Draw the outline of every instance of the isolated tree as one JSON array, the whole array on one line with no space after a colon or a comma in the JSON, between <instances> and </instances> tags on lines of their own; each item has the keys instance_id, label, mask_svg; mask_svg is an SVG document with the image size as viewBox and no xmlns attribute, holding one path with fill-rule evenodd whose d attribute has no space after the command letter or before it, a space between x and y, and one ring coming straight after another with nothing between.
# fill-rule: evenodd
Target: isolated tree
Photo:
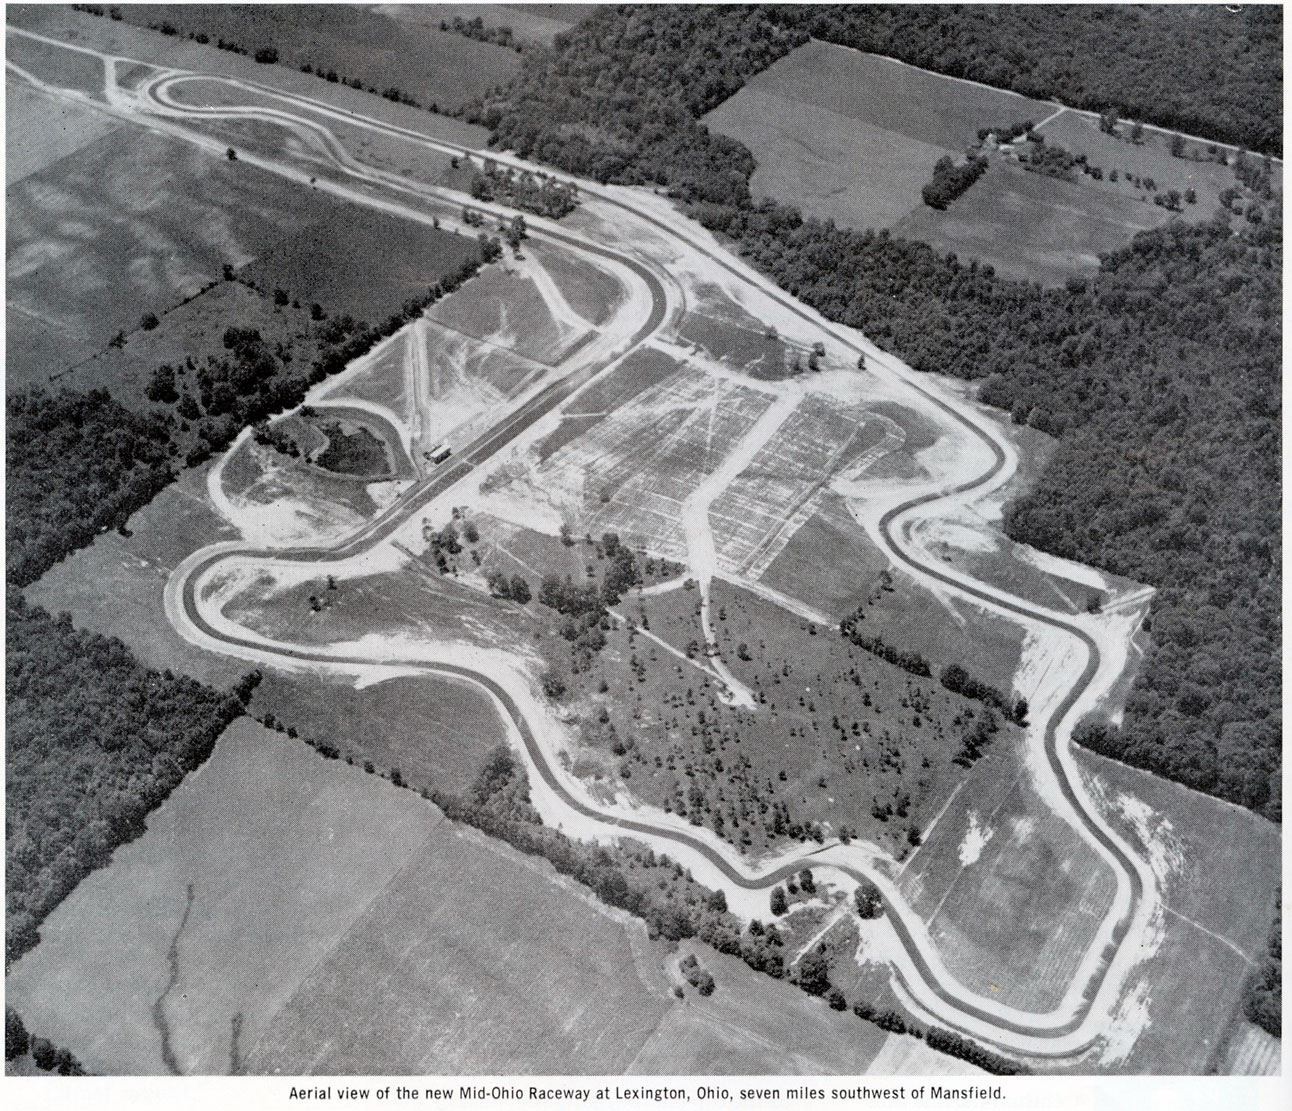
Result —
<instances>
[{"instance_id":1,"label":"isolated tree","mask_svg":"<svg viewBox=\"0 0 1292 1111\"><path fill-rule=\"evenodd\" d=\"M785 914L788 909L787 898L784 890L778 885L771 891L770 902L770 908L773 915L780 916Z\"/></svg>"},{"instance_id":2,"label":"isolated tree","mask_svg":"<svg viewBox=\"0 0 1292 1111\"><path fill-rule=\"evenodd\" d=\"M1176 133L1172 135L1170 142L1170 152L1173 157L1179 158L1183 158L1185 154L1186 146L1184 138L1180 134Z\"/></svg>"},{"instance_id":3,"label":"isolated tree","mask_svg":"<svg viewBox=\"0 0 1292 1111\"><path fill-rule=\"evenodd\" d=\"M232 146L226 149L226 158L230 161L237 161L237 152Z\"/></svg>"},{"instance_id":4,"label":"isolated tree","mask_svg":"<svg viewBox=\"0 0 1292 1111\"><path fill-rule=\"evenodd\" d=\"M510 592L512 599L523 604L528 602L532 597L529 585L526 579L518 574L514 574L510 583Z\"/></svg>"},{"instance_id":5,"label":"isolated tree","mask_svg":"<svg viewBox=\"0 0 1292 1111\"><path fill-rule=\"evenodd\" d=\"M810 895L815 894L816 890L814 878L810 869L803 869L799 875L799 885L805 893Z\"/></svg>"},{"instance_id":6,"label":"isolated tree","mask_svg":"<svg viewBox=\"0 0 1292 1111\"><path fill-rule=\"evenodd\" d=\"M873 919L879 917L883 910L883 903L882 896L878 888L871 882L867 880L862 880L856 889L854 895L857 914L863 919Z\"/></svg>"},{"instance_id":7,"label":"isolated tree","mask_svg":"<svg viewBox=\"0 0 1292 1111\"><path fill-rule=\"evenodd\" d=\"M1141 143L1143 139L1144 129L1142 122L1136 120L1132 125L1130 137L1132 142L1137 144Z\"/></svg>"},{"instance_id":8,"label":"isolated tree","mask_svg":"<svg viewBox=\"0 0 1292 1111\"><path fill-rule=\"evenodd\" d=\"M1115 106L1109 106L1100 115L1100 130L1106 134L1115 135L1117 128L1118 116Z\"/></svg>"}]
</instances>

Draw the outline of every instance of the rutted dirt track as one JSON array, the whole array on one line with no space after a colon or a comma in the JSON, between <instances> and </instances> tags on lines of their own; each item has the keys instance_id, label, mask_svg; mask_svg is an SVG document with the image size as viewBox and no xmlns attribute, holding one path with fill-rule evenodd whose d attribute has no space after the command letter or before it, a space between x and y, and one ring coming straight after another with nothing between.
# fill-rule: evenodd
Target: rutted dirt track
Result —
<instances>
[{"instance_id":1,"label":"rutted dirt track","mask_svg":"<svg viewBox=\"0 0 1292 1111\"><path fill-rule=\"evenodd\" d=\"M579 783L562 771L554 755L553 724L522 674L486 652L472 659L453 646L382 646L369 655L342 645L331 651L274 642L233 625L203 591L222 571L256 562L280 566L361 565L397 528L628 352L662 329L678 309L679 290L660 264L565 231L548 221L529 219L531 234L599 257L633 274L635 288L649 297L649 309L628 340L599 342L582 354L575 369L543 388L462 451L456 463L412 486L378 518L332 548L256 550L233 542L200 551L180 565L166 588L167 614L183 634L199 646L267 663L373 674L437 672L471 680L487 692L511 722L530 766L539 808L575 832L601 836L628 833L678 858L705 865L698 877L737 892L766 892L781 879L809 864L876 882L886 897L892 944L886 952L912 1008L978 1039L1027 1056L1061 1057L1082 1053L1097 1041L1137 955L1137 943L1157 903L1153 873L1110 828L1084 793L1068 747L1072 726L1106 688L1110 668L1120 672L1121 649L1099 627L1019 600L931 561L908 537L912 519L949 502L988 492L1008 479L1018 461L1009 444L966 405L942 395L883 352L820 320L649 197L579 183L585 203L694 255L772 300L922 397L991 452L991 464L980 474L954 487L872 506L871 531L889 557L922 582L935 583L1027 624L1051 626L1077 639L1079 670L1032 708L1036 722L1028 733L1048 769L1037 788L1055 809L1064 812L1117 875L1118 891L1111 910L1058 1009L1045 1015L1023 1012L970 992L946 971L918 916L907 906L877 850L861 844L832 844L806 852L796 846L772 863L753 869L717 838L663 813L626 811L587 799ZM215 141L183 129L184 117L265 119L320 136L340 171L401 200L330 182L325 187L351 200L427 221L428 208L462 202L456 195L357 164L316 117L328 116L460 156L482 155L306 98L205 74L162 73L134 94L109 89L110 110L210 147ZM262 107L205 109L177 104L167 91L193 79L216 81L311 112L310 120ZM306 174L284 161L248 155L255 164L304 182ZM504 154L487 152L496 162L525 166Z\"/></svg>"}]
</instances>

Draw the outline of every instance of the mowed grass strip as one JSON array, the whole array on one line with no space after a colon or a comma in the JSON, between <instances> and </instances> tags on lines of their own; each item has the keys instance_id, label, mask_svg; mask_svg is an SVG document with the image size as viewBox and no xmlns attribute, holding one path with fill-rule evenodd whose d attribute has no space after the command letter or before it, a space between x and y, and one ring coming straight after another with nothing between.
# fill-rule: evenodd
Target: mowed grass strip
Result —
<instances>
[{"instance_id":1,"label":"mowed grass strip","mask_svg":"<svg viewBox=\"0 0 1292 1111\"><path fill-rule=\"evenodd\" d=\"M150 1075L167 1073L164 1044L179 1072L227 1074L235 1064L235 1028L244 1051L306 976L444 819L419 796L337 762L325 761L303 744L242 718L224 733L208 763L190 777L150 819L143 837L117 851L110 866L89 876L48 920L42 943L14 966L6 980L7 1001L18 1008L31 1028L70 1048L93 1073Z\"/></svg>"},{"instance_id":2,"label":"mowed grass strip","mask_svg":"<svg viewBox=\"0 0 1292 1111\"><path fill-rule=\"evenodd\" d=\"M670 1006L670 996L638 974L630 931L645 932L641 924L604 909L556 878L549 867L475 833L445 825L405 867L398 881L351 928L281 1010L249 1056L246 1072L283 1075L606 1074L623 1072Z\"/></svg>"}]
</instances>

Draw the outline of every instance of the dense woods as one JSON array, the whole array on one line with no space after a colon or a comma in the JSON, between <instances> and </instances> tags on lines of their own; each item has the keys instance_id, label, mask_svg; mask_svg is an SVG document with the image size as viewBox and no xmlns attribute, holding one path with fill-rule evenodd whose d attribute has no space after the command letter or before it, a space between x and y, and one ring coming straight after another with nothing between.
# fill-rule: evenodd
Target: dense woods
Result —
<instances>
[{"instance_id":1,"label":"dense woods","mask_svg":"<svg viewBox=\"0 0 1292 1111\"><path fill-rule=\"evenodd\" d=\"M120 405L104 391L50 394L36 389L9 394L6 404L7 581L11 587L27 586L67 554L90 543L99 532L124 524L131 514L149 502L173 477L171 431L164 418L139 414Z\"/></svg>"},{"instance_id":2,"label":"dense woods","mask_svg":"<svg viewBox=\"0 0 1292 1111\"><path fill-rule=\"evenodd\" d=\"M605 8L558 37L556 51L530 53L516 80L467 111L467 118L494 129L491 142L522 155L601 182L669 184L680 196L717 201L748 197L748 179L754 168L752 156L739 142L710 134L696 120L740 89L747 80L806 40L804 32L780 29L758 8L664 6L649 8Z\"/></svg>"},{"instance_id":3,"label":"dense woods","mask_svg":"<svg viewBox=\"0 0 1292 1111\"><path fill-rule=\"evenodd\" d=\"M920 67L1044 99L1055 98L1072 107L1101 112L1113 105L1120 115L1275 154L1282 150L1282 17L1277 6L1248 5L1235 12L1218 5L1191 5L1184 8L1161 5L991 5L822 5L777 7L772 17L778 26L806 32L818 39L900 59Z\"/></svg>"},{"instance_id":4,"label":"dense woods","mask_svg":"<svg viewBox=\"0 0 1292 1111\"><path fill-rule=\"evenodd\" d=\"M1057 290L998 279L990 267L938 255L927 245L804 219L793 207L749 201L750 154L741 146L705 131L696 118L793 45L813 18L870 19L876 8L768 10L606 9L559 39L553 51L528 57L517 80L477 109L498 144L600 180L662 183L698 219L791 293L835 321L860 328L916 368L981 382L981 400L1008 410L1015 420L1062 438L1058 453L1032 493L1006 508L1005 527L1012 538L1156 586L1150 646L1120 728L1089 726L1079 737L1093 748L1279 819L1280 739L1279 504L1281 198L1238 177L1226 209L1204 225L1166 224L1103 258L1099 274ZM940 9L896 9L884 19L938 20L1056 19L1016 45L1022 65L1065 27L1054 12ZM1152 74L1200 107L1226 91L1190 78L1188 67L1157 67ZM1278 13L1249 13L1256 63L1279 33ZM1174 31L1118 48L1147 73ZM1279 118L1260 93L1262 121ZM1041 91L1078 99L1059 84Z\"/></svg>"},{"instance_id":5,"label":"dense woods","mask_svg":"<svg viewBox=\"0 0 1292 1111\"><path fill-rule=\"evenodd\" d=\"M147 814L164 800L188 771L205 761L222 730L244 710L237 696L220 693L190 679L142 667L120 641L75 629L66 614L55 620L11 590L6 612L6 963L13 961L37 942L39 924L87 873L107 863L115 847L143 833Z\"/></svg>"}]
</instances>

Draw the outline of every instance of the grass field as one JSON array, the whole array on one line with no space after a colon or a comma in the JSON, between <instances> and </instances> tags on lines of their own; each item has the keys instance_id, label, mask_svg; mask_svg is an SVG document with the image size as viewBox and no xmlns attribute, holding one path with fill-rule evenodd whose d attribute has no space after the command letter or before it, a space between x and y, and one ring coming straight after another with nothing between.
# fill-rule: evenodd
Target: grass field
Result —
<instances>
[{"instance_id":1,"label":"grass field","mask_svg":"<svg viewBox=\"0 0 1292 1111\"><path fill-rule=\"evenodd\" d=\"M1113 136L1101 131L1097 120L1072 112L1064 112L1041 129L1048 143L1060 145L1072 153L1087 155L1090 165L1103 169L1103 182L1096 183L1086 176L1081 179L1083 187L1138 199L1146 196L1152 208L1152 195L1128 180L1126 174L1154 178L1159 193L1174 188L1182 192L1192 187L1198 199L1194 205L1184 204L1179 217L1186 220L1200 221L1211 219L1222 191L1235 184L1233 168L1214 161L1200 160L1207 157L1207 145L1189 142L1185 146L1185 158L1174 158L1170 152L1170 136L1146 130L1140 143L1129 140L1130 124L1119 124L1119 135ZM1272 167L1274 188L1281 187L1281 169L1277 163ZM1119 182L1111 182L1108 177L1114 168L1119 172Z\"/></svg>"},{"instance_id":2,"label":"grass field","mask_svg":"<svg viewBox=\"0 0 1292 1111\"><path fill-rule=\"evenodd\" d=\"M76 91L103 102L106 77L105 65L101 60L85 53L17 35L6 35L5 60L47 84Z\"/></svg>"},{"instance_id":3,"label":"grass field","mask_svg":"<svg viewBox=\"0 0 1292 1111\"><path fill-rule=\"evenodd\" d=\"M751 79L740 92L703 118L707 125L748 145L759 165L751 184L755 196L769 196L798 206L804 213L853 227L891 227L922 203L919 190L931 177L933 164L946 153L960 153L975 140L978 128L1030 118L1038 122L1055 110L1049 106L1000 91L962 84L883 58L813 40Z\"/></svg>"},{"instance_id":4,"label":"grass field","mask_svg":"<svg viewBox=\"0 0 1292 1111\"><path fill-rule=\"evenodd\" d=\"M534 361L553 366L580 335L555 317L534 282L502 265L489 268L461 290L432 307L427 314L441 325Z\"/></svg>"},{"instance_id":5,"label":"grass field","mask_svg":"<svg viewBox=\"0 0 1292 1111\"><path fill-rule=\"evenodd\" d=\"M622 777L633 794L716 829L747 852L757 854L784 838L790 825L824 822L837 834L845 827L900 856L909 850L907 829L927 825L965 772L950 762L961 746L960 726L952 720L972 707L929 679L918 679L843 640L835 629L818 628L739 588L715 580L712 590L713 613L723 660L760 701L753 711L723 706L709 676L696 609L699 591L683 589L653 596L626 598L620 608L650 632L616 632L581 686L576 709L585 723L595 721L604 705L610 720L601 732L584 730L588 762L580 767ZM616 738L632 738L625 757L609 759ZM790 820L778 826L771 806L786 806ZM990 750L1010 751L1006 730ZM595 694L603 678L608 690ZM739 658L744 643L749 660Z\"/></svg>"},{"instance_id":6,"label":"grass field","mask_svg":"<svg viewBox=\"0 0 1292 1111\"><path fill-rule=\"evenodd\" d=\"M754 972L740 960L688 941L681 946L679 955L695 953L718 985L709 998L687 989L684 1004L671 1010L626 1070L631 1074L698 1075L751 1075L780 1074L827 1075L864 1074L888 1041L886 1033L846 1012L833 1012L824 1002L789 985Z\"/></svg>"},{"instance_id":7,"label":"grass field","mask_svg":"<svg viewBox=\"0 0 1292 1111\"><path fill-rule=\"evenodd\" d=\"M943 212L921 205L892 228L895 235L926 242L941 252L955 251L961 258L975 258L992 265L1003 276L1057 286L1070 276L1092 273L1098 266L1098 253L1125 246L1137 232L1165 223L1170 214L1164 209L1138 199L1132 194L1105 190L1092 183L1063 181L1026 171L1014 164L995 163L970 190Z\"/></svg>"},{"instance_id":8,"label":"grass field","mask_svg":"<svg viewBox=\"0 0 1292 1111\"><path fill-rule=\"evenodd\" d=\"M1262 960L1273 915L1275 894L1281 878L1280 828L1239 808L1079 749L1077 758L1093 789L1112 801L1103 810L1134 844L1146 844L1163 890L1166 907L1162 945L1138 971L1149 1026L1134 1043L1120 1046L1122 1070L1128 1073L1163 1072L1201 1073L1222 1066L1232 1018L1237 1014L1250 963Z\"/></svg>"},{"instance_id":9,"label":"grass field","mask_svg":"<svg viewBox=\"0 0 1292 1111\"><path fill-rule=\"evenodd\" d=\"M127 21L143 26L169 20L183 33L203 31L214 41L222 37L254 51L264 45L278 48L281 68L297 69L304 64L329 68L382 90L396 86L425 105L436 104L451 111L514 75L521 61L516 52L439 31L438 22L430 26L390 18L378 8L324 7L302 22L284 5L192 5L178 11L171 6L132 5L122 10Z\"/></svg>"},{"instance_id":10,"label":"grass field","mask_svg":"<svg viewBox=\"0 0 1292 1111\"><path fill-rule=\"evenodd\" d=\"M361 370L350 365L355 372L347 374L344 380L336 382L326 395L331 400L355 399L375 404L387 409L403 422L411 417L412 400L407 390L407 371L406 360L410 357L407 330L402 330L384 342L381 348L366 357L366 364Z\"/></svg>"},{"instance_id":11,"label":"grass field","mask_svg":"<svg viewBox=\"0 0 1292 1111\"><path fill-rule=\"evenodd\" d=\"M51 97L37 90L18 78L6 76L6 150L5 177L7 187L59 161L121 126L118 121L93 109Z\"/></svg>"},{"instance_id":12,"label":"grass field","mask_svg":"<svg viewBox=\"0 0 1292 1111\"><path fill-rule=\"evenodd\" d=\"M370 759L379 773L387 776L395 767L414 789L442 789L456 794L468 789L490 752L507 738L492 704L472 686L433 676L397 678L358 690L346 683L307 675L290 675L268 669L254 695L250 710L260 717L267 711L303 736L332 743L344 753L352 753L357 764Z\"/></svg>"},{"instance_id":13,"label":"grass field","mask_svg":"<svg viewBox=\"0 0 1292 1111\"><path fill-rule=\"evenodd\" d=\"M795 533L760 578L761 583L839 619L862 609L864 616L860 627L865 636L878 636L898 648L918 651L934 664L960 663L1000 690L1010 690L1021 656L1024 638L1022 627L1004 618L987 614L966 603L936 594L893 568L849 513L843 500L833 494L825 493L815 514ZM881 578L888 569L892 581Z\"/></svg>"},{"instance_id":14,"label":"grass field","mask_svg":"<svg viewBox=\"0 0 1292 1111\"><path fill-rule=\"evenodd\" d=\"M929 930L948 967L973 990L1025 1010L1046 1012L1058 1005L1108 909L1116 888L1111 870L1063 819L1050 812L1023 778L994 810L979 810L956 850L961 867L928 922ZM925 901L934 893L925 887Z\"/></svg>"},{"instance_id":15,"label":"grass field","mask_svg":"<svg viewBox=\"0 0 1292 1111\"><path fill-rule=\"evenodd\" d=\"M541 245L531 242L525 248L526 252L537 259L555 282L572 308L591 325L599 326L605 323L622 300L625 293L616 280L575 255L555 246Z\"/></svg>"},{"instance_id":16,"label":"grass field","mask_svg":"<svg viewBox=\"0 0 1292 1111\"><path fill-rule=\"evenodd\" d=\"M305 228L258 257L241 275L267 291L281 287L304 306L317 301L331 314L346 313L373 324L383 321L409 298L424 295L427 288L478 254L478 245L470 239L361 206L336 203L326 222L327 234L320 234L318 225Z\"/></svg>"},{"instance_id":17,"label":"grass field","mask_svg":"<svg viewBox=\"0 0 1292 1111\"><path fill-rule=\"evenodd\" d=\"M43 325L45 343L9 350L10 373L21 380L39 381L106 347L117 330L134 331L145 311L160 314L220 277L223 263L241 265L280 237L314 225L328 210L307 192L251 166L218 159L187 144L131 127L122 127L14 184L8 191L7 307ZM141 176L150 181L147 191L137 187Z\"/></svg>"},{"instance_id":18,"label":"grass field","mask_svg":"<svg viewBox=\"0 0 1292 1111\"><path fill-rule=\"evenodd\" d=\"M247 1072L292 1075L411 1074L608 1074L623 1071L672 1005L658 972L636 967L650 953L643 925L610 913L552 877L551 868L473 833L444 827L405 866L396 883L357 920L276 1017L247 1060Z\"/></svg>"},{"instance_id":19,"label":"grass field","mask_svg":"<svg viewBox=\"0 0 1292 1111\"><path fill-rule=\"evenodd\" d=\"M170 573L188 554L209 543L237 538L233 529L211 509L205 495L206 467L187 472L129 519L130 538L113 531L98 536L93 544L70 555L24 591L27 598L52 613L69 612L77 626L120 639L148 666L187 674L218 687L230 686L250 668L244 662L198 650L180 637L163 615L163 590Z\"/></svg>"},{"instance_id":20,"label":"grass field","mask_svg":"<svg viewBox=\"0 0 1292 1111\"><path fill-rule=\"evenodd\" d=\"M297 365L307 365L317 356L318 340L306 309L275 305L271 297L263 296L240 282L219 282L192 300L160 315L160 326L150 331L139 329L129 332L127 343L120 348L106 347L54 380L53 385L85 390L104 388L127 407L175 413L172 406L152 404L144 394L155 370L163 364L181 367L189 357L200 367L210 355L221 360L229 355L222 338L228 326L258 330L271 350L281 343Z\"/></svg>"},{"instance_id":21,"label":"grass field","mask_svg":"<svg viewBox=\"0 0 1292 1111\"><path fill-rule=\"evenodd\" d=\"M806 601L838 620L854 611L874 589L889 562L851 515L839 495L826 491L819 498L814 512L791 537L760 577L760 581L774 589Z\"/></svg>"},{"instance_id":22,"label":"grass field","mask_svg":"<svg viewBox=\"0 0 1292 1111\"><path fill-rule=\"evenodd\" d=\"M434 832L441 815L415 795L340 763L325 761L303 744L243 719L227 729L211 758L150 817L147 834L116 851L111 865L89 876L49 918L42 943L10 970L5 993L32 1027L71 1049L92 1073L228 1073L303 979Z\"/></svg>"}]
</instances>

